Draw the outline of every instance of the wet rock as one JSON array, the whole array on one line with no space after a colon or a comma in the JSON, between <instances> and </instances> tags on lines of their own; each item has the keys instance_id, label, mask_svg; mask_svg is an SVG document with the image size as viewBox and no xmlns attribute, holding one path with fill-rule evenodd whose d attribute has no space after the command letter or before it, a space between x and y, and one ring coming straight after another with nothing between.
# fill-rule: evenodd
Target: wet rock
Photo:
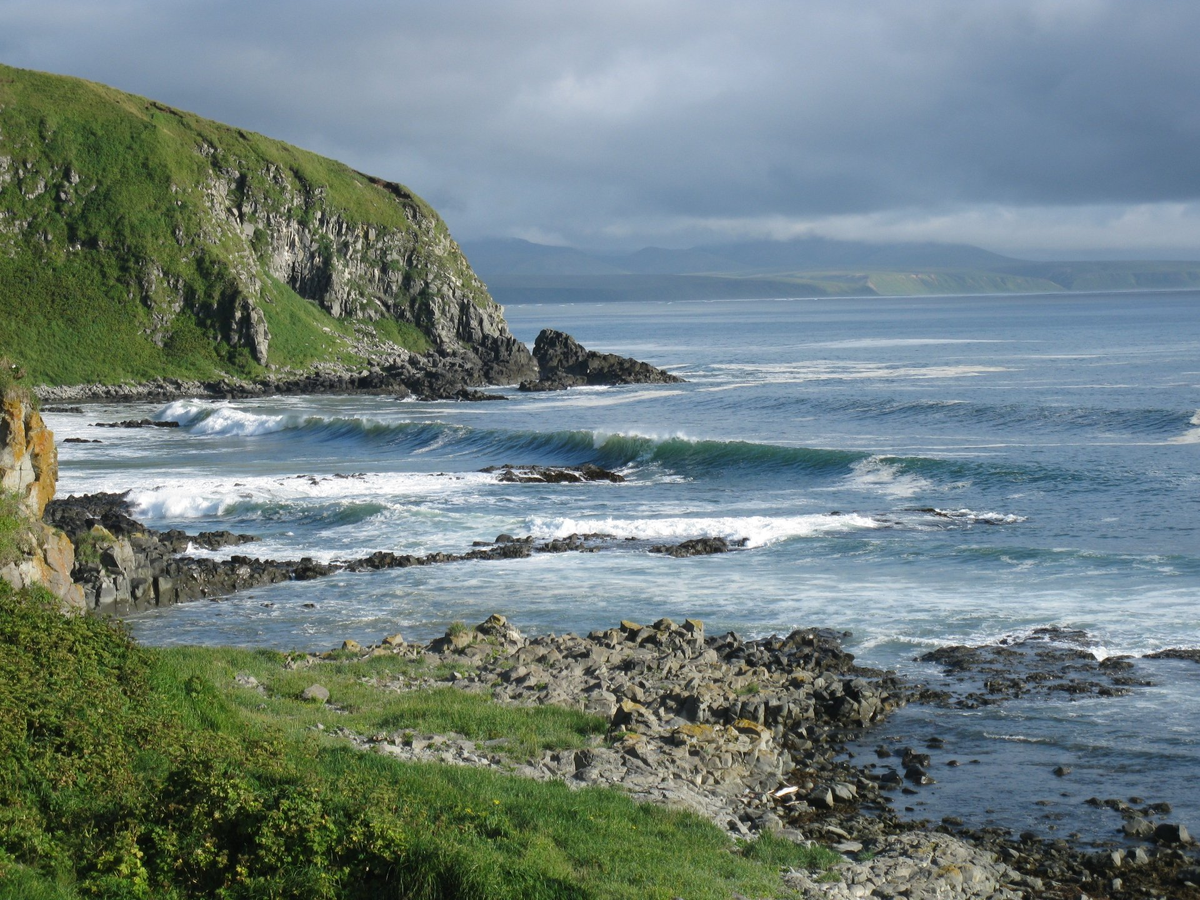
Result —
<instances>
[{"instance_id":1,"label":"wet rock","mask_svg":"<svg viewBox=\"0 0 1200 900\"><path fill-rule=\"evenodd\" d=\"M105 423L94 423L93 427L134 429L143 428L180 428L180 423L176 421L161 421L145 418L138 420L126 420L117 422Z\"/></svg>"},{"instance_id":2,"label":"wet rock","mask_svg":"<svg viewBox=\"0 0 1200 900\"><path fill-rule=\"evenodd\" d=\"M540 373L536 380L523 381L519 386L520 390L534 392L565 389L573 386L588 385L610 385L643 383L660 384L680 383L683 379L645 363L629 358L585 350L571 335L545 328L536 338L533 353Z\"/></svg>"},{"instance_id":3,"label":"wet rock","mask_svg":"<svg viewBox=\"0 0 1200 900\"><path fill-rule=\"evenodd\" d=\"M555 467L534 465L528 466L515 466L506 464L501 466L490 466L480 471L487 473L496 473L498 482L507 483L551 483L555 484L568 483L601 482L624 483L625 477L591 464L576 466Z\"/></svg>"},{"instance_id":4,"label":"wet rock","mask_svg":"<svg viewBox=\"0 0 1200 900\"><path fill-rule=\"evenodd\" d=\"M1185 845L1193 842L1186 827L1180 823L1161 823L1154 829L1153 838L1156 843L1167 845Z\"/></svg>"},{"instance_id":5,"label":"wet rock","mask_svg":"<svg viewBox=\"0 0 1200 900\"><path fill-rule=\"evenodd\" d=\"M651 552L662 553L675 558L684 558L730 552L730 548L745 546L746 539L731 542L724 537L708 537L690 540L673 545L655 545L650 548Z\"/></svg>"}]
</instances>

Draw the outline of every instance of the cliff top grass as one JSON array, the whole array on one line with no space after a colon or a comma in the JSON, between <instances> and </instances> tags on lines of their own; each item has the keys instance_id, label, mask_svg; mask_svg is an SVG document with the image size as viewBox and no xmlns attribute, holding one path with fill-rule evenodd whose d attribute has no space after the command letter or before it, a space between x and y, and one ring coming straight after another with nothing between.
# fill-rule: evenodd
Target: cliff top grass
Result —
<instances>
[{"instance_id":1,"label":"cliff top grass","mask_svg":"<svg viewBox=\"0 0 1200 900\"><path fill-rule=\"evenodd\" d=\"M546 748L574 746L589 739L601 724L578 711L509 707L453 690L393 694L375 683L420 664L392 658L295 668L284 654L228 649L147 649L136 645L120 627L92 617L62 617L43 590L15 591L0 581L0 900L103 898L475 898L728 898L736 891L751 896L785 896L777 874L781 865L829 865L829 856L771 838L740 847L697 816L634 803L620 792L532 781L490 770L405 762L358 750L329 733L336 727L454 731L478 738L509 737L514 758ZM334 708L300 700L302 688L318 680L331 690ZM268 689L265 696L232 680L246 671Z\"/></svg>"},{"instance_id":2,"label":"cliff top grass","mask_svg":"<svg viewBox=\"0 0 1200 900\"><path fill-rule=\"evenodd\" d=\"M233 299L249 277L264 284L262 304L270 329L292 330L268 353L269 366L303 367L316 359L362 365L353 330L312 302L266 282L262 259L264 234L253 219L265 209L305 224L329 215L373 233L418 233L421 243L450 241L444 221L412 191L285 143L91 82L0 65L0 350L22 363L35 384L142 381L158 377L211 378L227 374L254 377L265 371L229 334ZM359 322L355 327L397 347L422 353L429 343L418 329L397 322ZM452 252L447 259L481 303L490 302L464 260ZM214 213L214 203L229 208L236 228ZM232 185L228 193L213 193L216 182Z\"/></svg>"}]
</instances>

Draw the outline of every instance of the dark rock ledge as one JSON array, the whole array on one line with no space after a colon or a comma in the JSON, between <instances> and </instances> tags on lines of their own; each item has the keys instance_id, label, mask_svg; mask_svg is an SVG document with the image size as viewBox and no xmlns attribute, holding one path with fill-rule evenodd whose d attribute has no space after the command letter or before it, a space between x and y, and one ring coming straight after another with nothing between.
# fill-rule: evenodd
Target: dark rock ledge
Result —
<instances>
[{"instance_id":1,"label":"dark rock ledge","mask_svg":"<svg viewBox=\"0 0 1200 900\"><path fill-rule=\"evenodd\" d=\"M534 381L524 381L518 386L521 391L534 392L562 390L574 386L595 385L650 384L682 383L683 379L670 373L635 359L587 350L568 334L545 328L536 338L533 352L534 358L539 368L539 378Z\"/></svg>"},{"instance_id":2,"label":"dark rock ledge","mask_svg":"<svg viewBox=\"0 0 1200 900\"><path fill-rule=\"evenodd\" d=\"M307 557L296 560L273 560L234 555L227 559L197 558L185 555L190 548L213 550L255 542L259 538L222 531L190 535L179 530L157 531L133 519L127 493L103 493L52 500L46 507L43 521L65 533L76 549L72 580L82 588L86 612L119 616L184 602L218 598L248 589L289 581L310 580L342 571L361 572L468 561L528 558L536 553L589 552L620 547L651 550L681 557L728 550L728 545L709 547L704 541L659 546L606 534L574 534L546 541L500 535L495 542L476 542L475 548L463 553L434 553L421 556L380 551L362 558L324 563ZM528 475L529 479L546 483L621 480L619 476L594 467L556 469L543 467L539 475ZM527 470L503 469L519 481Z\"/></svg>"}]
</instances>

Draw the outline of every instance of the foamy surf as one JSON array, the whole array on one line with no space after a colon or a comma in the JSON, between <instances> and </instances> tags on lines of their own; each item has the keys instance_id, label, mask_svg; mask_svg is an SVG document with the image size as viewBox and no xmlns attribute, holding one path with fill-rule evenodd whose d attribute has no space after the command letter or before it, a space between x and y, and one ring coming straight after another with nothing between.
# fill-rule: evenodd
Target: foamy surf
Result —
<instances>
[{"instance_id":1,"label":"foamy surf","mask_svg":"<svg viewBox=\"0 0 1200 900\"><path fill-rule=\"evenodd\" d=\"M1170 439L1167 443L1180 444L1200 443L1200 409L1196 412L1189 421L1189 425L1194 426L1181 435Z\"/></svg>"},{"instance_id":2,"label":"foamy surf","mask_svg":"<svg viewBox=\"0 0 1200 900\"><path fill-rule=\"evenodd\" d=\"M387 507L430 497L451 501L465 492L474 496L483 485L495 483L495 474L473 472L453 475L410 473L382 473L339 475L303 475L280 477L250 477L234 482L218 479L187 479L166 485L133 489L129 498L137 515L153 520L166 521L216 517L273 506L289 505L301 508L330 503L375 503Z\"/></svg>"},{"instance_id":3,"label":"foamy surf","mask_svg":"<svg viewBox=\"0 0 1200 900\"><path fill-rule=\"evenodd\" d=\"M601 533L623 539L662 540L678 541L706 537L721 537L731 541L746 540L746 547L761 547L789 539L813 537L821 535L884 528L886 524L875 519L855 514L811 514L809 515L773 517L763 516L699 518L681 517L653 518L610 518L587 519L565 518L535 518L530 521L530 531L537 537L547 539L563 538L572 534Z\"/></svg>"},{"instance_id":4,"label":"foamy surf","mask_svg":"<svg viewBox=\"0 0 1200 900\"><path fill-rule=\"evenodd\" d=\"M978 512L966 508L954 509L935 509L930 510L930 514L962 524L978 524L1001 525L1018 524L1027 521L1027 517L1018 515L986 511Z\"/></svg>"},{"instance_id":5,"label":"foamy surf","mask_svg":"<svg viewBox=\"0 0 1200 900\"><path fill-rule=\"evenodd\" d=\"M935 487L929 480L915 474L902 472L893 461L881 456L872 456L851 465L851 474L845 479L848 485L859 489L873 491L894 498L909 498Z\"/></svg>"}]
</instances>

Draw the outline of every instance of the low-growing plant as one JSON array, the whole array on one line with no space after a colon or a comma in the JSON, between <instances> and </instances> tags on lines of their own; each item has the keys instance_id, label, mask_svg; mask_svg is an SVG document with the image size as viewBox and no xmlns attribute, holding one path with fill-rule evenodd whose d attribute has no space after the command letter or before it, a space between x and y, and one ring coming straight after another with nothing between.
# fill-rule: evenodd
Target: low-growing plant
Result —
<instances>
[{"instance_id":1,"label":"low-growing plant","mask_svg":"<svg viewBox=\"0 0 1200 900\"><path fill-rule=\"evenodd\" d=\"M0 490L0 568L20 560L29 541L33 538L35 525L20 498L15 492Z\"/></svg>"},{"instance_id":2,"label":"low-growing plant","mask_svg":"<svg viewBox=\"0 0 1200 900\"><path fill-rule=\"evenodd\" d=\"M744 856L775 867L821 871L827 871L844 862L843 857L837 852L818 844L799 844L777 835L765 832L753 840L742 843L742 851Z\"/></svg>"}]
</instances>

